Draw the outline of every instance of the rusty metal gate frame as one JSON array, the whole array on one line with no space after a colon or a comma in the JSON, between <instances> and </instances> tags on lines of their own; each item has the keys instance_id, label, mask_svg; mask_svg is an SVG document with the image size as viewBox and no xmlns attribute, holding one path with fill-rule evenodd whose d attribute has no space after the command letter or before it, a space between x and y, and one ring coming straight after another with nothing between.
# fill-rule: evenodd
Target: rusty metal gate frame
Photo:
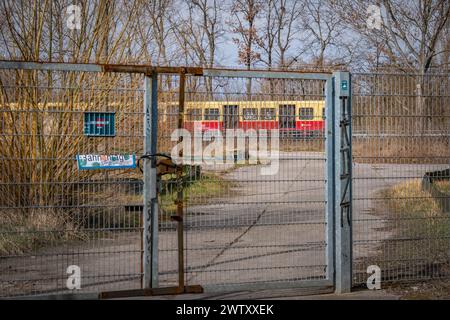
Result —
<instances>
[{"instance_id":1,"label":"rusty metal gate frame","mask_svg":"<svg viewBox=\"0 0 450 320\"><path fill-rule=\"evenodd\" d=\"M144 90L144 154L157 155L157 133L158 111L157 104L158 74L177 74L183 78L187 75L211 77L230 77L282 79L317 80L325 81L326 116L325 129L326 144L325 149L326 159L325 184L326 218L326 280L301 280L293 282L265 283L252 285L242 284L231 284L225 288L204 287L205 291L227 291L298 287L333 288L339 293L348 292L351 287L351 120L351 81L349 72L326 73L271 71L251 71L224 69L140 66L130 65L52 63L10 61L0 61L0 69L46 70L51 71L112 72L140 73L145 75ZM179 279L179 287L173 291L158 287L158 214L156 162L155 157L143 158L144 185L143 222L143 274L142 289L124 292L116 292L115 296L152 295L156 293L179 293L190 291L184 287L183 273ZM100 298L112 297L107 294L99 294ZM180 103L184 104L184 96L180 98Z\"/></svg>"}]
</instances>

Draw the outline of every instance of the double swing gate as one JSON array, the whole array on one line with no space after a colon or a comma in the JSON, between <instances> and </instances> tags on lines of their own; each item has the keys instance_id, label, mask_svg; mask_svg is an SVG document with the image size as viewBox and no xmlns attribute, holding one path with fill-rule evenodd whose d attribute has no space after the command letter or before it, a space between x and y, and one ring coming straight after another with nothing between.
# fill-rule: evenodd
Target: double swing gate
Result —
<instances>
[{"instance_id":1,"label":"double swing gate","mask_svg":"<svg viewBox=\"0 0 450 320\"><path fill-rule=\"evenodd\" d=\"M307 287L344 292L350 290L352 277L351 200L351 81L347 72L323 73L280 72L110 65L39 63L4 61L0 63L1 96L0 101L0 297L73 294L92 294L107 298L128 295L302 287ZM127 159L127 166L101 165L95 161ZM93 159L93 167L85 168L82 159Z\"/></svg>"}]
</instances>

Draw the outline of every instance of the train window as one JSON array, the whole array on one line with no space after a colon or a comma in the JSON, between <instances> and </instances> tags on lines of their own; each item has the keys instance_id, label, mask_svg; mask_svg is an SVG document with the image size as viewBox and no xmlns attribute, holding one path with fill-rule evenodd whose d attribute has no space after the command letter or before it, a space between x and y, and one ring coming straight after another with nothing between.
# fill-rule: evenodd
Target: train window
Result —
<instances>
[{"instance_id":1,"label":"train window","mask_svg":"<svg viewBox=\"0 0 450 320\"><path fill-rule=\"evenodd\" d=\"M243 111L243 119L246 120L258 120L258 109L256 108L244 108Z\"/></svg>"},{"instance_id":2,"label":"train window","mask_svg":"<svg viewBox=\"0 0 450 320\"><path fill-rule=\"evenodd\" d=\"M275 120L276 116L275 108L261 108L260 117L261 120Z\"/></svg>"},{"instance_id":3,"label":"train window","mask_svg":"<svg viewBox=\"0 0 450 320\"><path fill-rule=\"evenodd\" d=\"M205 110L204 119L207 120L219 120L219 109L217 108L206 108Z\"/></svg>"},{"instance_id":4,"label":"train window","mask_svg":"<svg viewBox=\"0 0 450 320\"><path fill-rule=\"evenodd\" d=\"M312 108L300 108L299 116L300 120L313 120L314 118L314 109Z\"/></svg>"},{"instance_id":5,"label":"train window","mask_svg":"<svg viewBox=\"0 0 450 320\"><path fill-rule=\"evenodd\" d=\"M198 108L193 108L195 109L188 109L187 112L187 120L190 121L201 121L202 119L202 109Z\"/></svg>"}]
</instances>

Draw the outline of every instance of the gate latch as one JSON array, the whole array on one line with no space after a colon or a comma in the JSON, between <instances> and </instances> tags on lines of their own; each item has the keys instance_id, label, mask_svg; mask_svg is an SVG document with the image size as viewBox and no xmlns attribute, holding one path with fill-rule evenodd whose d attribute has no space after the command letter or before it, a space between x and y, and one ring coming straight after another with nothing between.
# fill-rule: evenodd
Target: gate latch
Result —
<instances>
[{"instance_id":1,"label":"gate latch","mask_svg":"<svg viewBox=\"0 0 450 320\"><path fill-rule=\"evenodd\" d=\"M173 159L169 159L165 158L167 159L158 159L156 163L157 173L158 176L160 176L168 174L175 174L179 168L178 167L172 160Z\"/></svg>"},{"instance_id":2,"label":"gate latch","mask_svg":"<svg viewBox=\"0 0 450 320\"><path fill-rule=\"evenodd\" d=\"M141 156L139 160L138 158L138 163L137 165L141 171L142 173L142 170L139 164L140 160L147 159L151 159L155 162L155 166L157 170L157 176L162 176L168 174L173 174L177 172L180 168L180 166L174 163L171 157L168 155L160 153L161 154L148 154Z\"/></svg>"}]
</instances>

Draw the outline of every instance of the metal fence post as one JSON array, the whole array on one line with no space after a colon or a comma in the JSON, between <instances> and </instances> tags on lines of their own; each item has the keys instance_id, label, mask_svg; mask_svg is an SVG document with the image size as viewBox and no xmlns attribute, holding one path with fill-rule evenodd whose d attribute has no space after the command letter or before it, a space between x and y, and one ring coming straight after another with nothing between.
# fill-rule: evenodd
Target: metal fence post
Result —
<instances>
[{"instance_id":1,"label":"metal fence post","mask_svg":"<svg viewBox=\"0 0 450 320\"><path fill-rule=\"evenodd\" d=\"M335 284L337 293L345 293L351 291L352 283L352 221L351 190L352 186L351 175L352 160L351 151L351 91L350 74L347 72L333 72L335 89L334 92L334 130L335 134L334 141L335 183L335 237L336 253L335 257L336 271Z\"/></svg>"},{"instance_id":2,"label":"metal fence post","mask_svg":"<svg viewBox=\"0 0 450 320\"><path fill-rule=\"evenodd\" d=\"M153 288L158 287L158 215L157 184L156 157L143 159L143 173L144 177L143 198L144 203L143 210L144 219L143 250L143 288ZM155 72L150 76L145 74L144 87L144 154L153 155L157 152L157 79L157 74Z\"/></svg>"},{"instance_id":3,"label":"metal fence post","mask_svg":"<svg viewBox=\"0 0 450 320\"><path fill-rule=\"evenodd\" d=\"M325 133L326 145L325 149L326 155L326 184L325 188L326 206L326 216L327 230L326 235L327 253L326 251L327 259L327 279L334 281L334 258L335 252L334 239L335 235L334 234L335 226L334 222L335 196L335 187L334 189L335 181L334 172L335 168L334 163L334 117L334 78L331 78L326 81L325 99Z\"/></svg>"}]
</instances>

